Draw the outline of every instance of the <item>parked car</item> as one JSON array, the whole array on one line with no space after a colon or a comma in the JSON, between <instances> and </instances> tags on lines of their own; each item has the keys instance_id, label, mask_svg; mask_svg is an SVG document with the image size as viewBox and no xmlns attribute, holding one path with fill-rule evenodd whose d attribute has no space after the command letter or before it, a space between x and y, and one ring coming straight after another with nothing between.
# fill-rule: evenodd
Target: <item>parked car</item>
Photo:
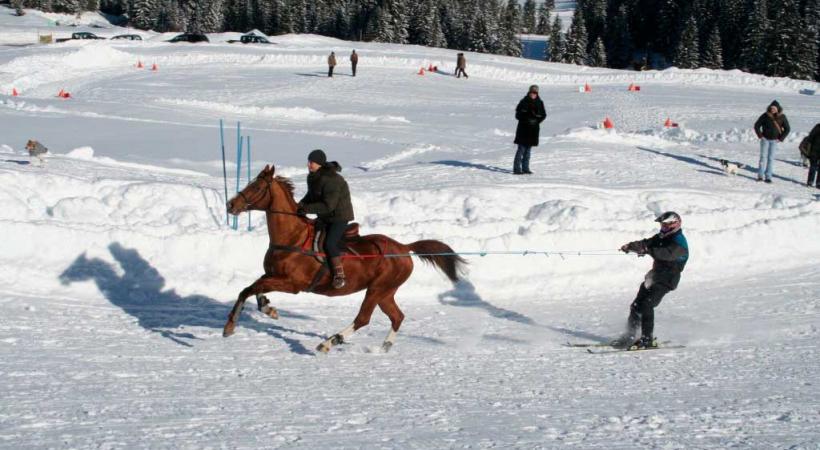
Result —
<instances>
[{"instance_id":1,"label":"parked car","mask_svg":"<svg viewBox=\"0 0 820 450\"><path fill-rule=\"evenodd\" d=\"M111 38L113 40L133 40L140 41L142 40L141 36L133 34L125 34L123 35L118 35Z\"/></svg>"},{"instance_id":2,"label":"parked car","mask_svg":"<svg viewBox=\"0 0 820 450\"><path fill-rule=\"evenodd\" d=\"M88 32L76 32L72 34L71 38L65 38L57 39L57 42L64 42L70 40L105 40L106 38L98 36L92 33Z\"/></svg>"},{"instance_id":3,"label":"parked car","mask_svg":"<svg viewBox=\"0 0 820 450\"><path fill-rule=\"evenodd\" d=\"M240 40L228 40L227 43L235 43L239 42L245 44L274 44L269 41L266 37L251 33L240 36Z\"/></svg>"},{"instance_id":4,"label":"parked car","mask_svg":"<svg viewBox=\"0 0 820 450\"><path fill-rule=\"evenodd\" d=\"M209 42L209 39L203 34L187 33L183 33L167 41L168 42L185 42L194 43L205 42Z\"/></svg>"}]
</instances>

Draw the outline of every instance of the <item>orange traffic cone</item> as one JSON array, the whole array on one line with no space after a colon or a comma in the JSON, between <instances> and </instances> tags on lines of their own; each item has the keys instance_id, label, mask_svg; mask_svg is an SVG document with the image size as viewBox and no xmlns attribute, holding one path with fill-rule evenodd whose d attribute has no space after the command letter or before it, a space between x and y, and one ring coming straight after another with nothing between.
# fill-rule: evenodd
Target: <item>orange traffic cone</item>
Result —
<instances>
[{"instance_id":1,"label":"orange traffic cone","mask_svg":"<svg viewBox=\"0 0 820 450\"><path fill-rule=\"evenodd\" d=\"M666 128L670 128L673 127L673 124L670 118L667 118L664 124L665 129Z\"/></svg>"},{"instance_id":2,"label":"orange traffic cone","mask_svg":"<svg viewBox=\"0 0 820 450\"><path fill-rule=\"evenodd\" d=\"M423 76L425 73L425 71L423 67L421 67L418 73L418 75Z\"/></svg>"},{"instance_id":3,"label":"orange traffic cone","mask_svg":"<svg viewBox=\"0 0 820 450\"><path fill-rule=\"evenodd\" d=\"M64 92L62 98L67 99L71 98L71 94L68 92Z\"/></svg>"},{"instance_id":4,"label":"orange traffic cone","mask_svg":"<svg viewBox=\"0 0 820 450\"><path fill-rule=\"evenodd\" d=\"M15 89L17 88L13 88L12 92L12 96L16 97L17 95L18 97L18 91Z\"/></svg>"},{"instance_id":5,"label":"orange traffic cone","mask_svg":"<svg viewBox=\"0 0 820 450\"><path fill-rule=\"evenodd\" d=\"M634 84L630 84L628 87L628 91L634 91Z\"/></svg>"},{"instance_id":6,"label":"orange traffic cone","mask_svg":"<svg viewBox=\"0 0 820 450\"><path fill-rule=\"evenodd\" d=\"M605 119L605 121L603 123L605 129L614 129L614 124L608 116Z\"/></svg>"},{"instance_id":7,"label":"orange traffic cone","mask_svg":"<svg viewBox=\"0 0 820 450\"><path fill-rule=\"evenodd\" d=\"M584 88L584 92L590 92L592 91L591 86L587 83L585 83Z\"/></svg>"},{"instance_id":8,"label":"orange traffic cone","mask_svg":"<svg viewBox=\"0 0 820 450\"><path fill-rule=\"evenodd\" d=\"M434 69L432 64L429 64L428 67L427 71L429 72L433 72Z\"/></svg>"},{"instance_id":9,"label":"orange traffic cone","mask_svg":"<svg viewBox=\"0 0 820 450\"><path fill-rule=\"evenodd\" d=\"M140 69L144 68L144 65L139 59L137 64L136 67Z\"/></svg>"},{"instance_id":10,"label":"orange traffic cone","mask_svg":"<svg viewBox=\"0 0 820 450\"><path fill-rule=\"evenodd\" d=\"M62 88L57 95L57 97L58 97L62 98L65 92Z\"/></svg>"},{"instance_id":11,"label":"orange traffic cone","mask_svg":"<svg viewBox=\"0 0 820 450\"><path fill-rule=\"evenodd\" d=\"M152 71L158 71L158 67L156 63L154 63L151 68Z\"/></svg>"}]
</instances>

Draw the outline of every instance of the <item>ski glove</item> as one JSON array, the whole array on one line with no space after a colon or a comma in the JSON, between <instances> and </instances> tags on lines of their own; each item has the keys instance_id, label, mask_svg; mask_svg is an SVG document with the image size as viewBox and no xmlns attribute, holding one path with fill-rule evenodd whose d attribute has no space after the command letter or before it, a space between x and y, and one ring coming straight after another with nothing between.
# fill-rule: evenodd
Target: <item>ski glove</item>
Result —
<instances>
[{"instance_id":1,"label":"ski glove","mask_svg":"<svg viewBox=\"0 0 820 450\"><path fill-rule=\"evenodd\" d=\"M626 244L621 247L620 250L626 253L632 252L638 254L639 256L643 256L648 253L648 249L644 241L635 241Z\"/></svg>"}]
</instances>

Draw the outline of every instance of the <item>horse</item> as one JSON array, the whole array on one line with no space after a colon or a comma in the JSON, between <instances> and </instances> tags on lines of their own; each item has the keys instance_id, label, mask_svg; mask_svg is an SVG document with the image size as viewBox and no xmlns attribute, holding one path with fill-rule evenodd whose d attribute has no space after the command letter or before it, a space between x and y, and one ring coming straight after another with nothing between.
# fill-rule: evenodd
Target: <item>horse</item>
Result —
<instances>
[{"instance_id":1,"label":"horse","mask_svg":"<svg viewBox=\"0 0 820 450\"><path fill-rule=\"evenodd\" d=\"M226 204L228 214L237 215L250 210L265 211L269 242L263 263L264 275L240 292L223 330L223 336L228 337L233 334L245 301L251 296L256 296L259 311L274 319L278 319L278 312L263 294L270 292L284 292L292 294L311 292L330 297L348 295L362 290L366 292L358 313L352 323L341 331L331 336L316 347L317 352L327 353L334 346L344 343L355 332L368 324L377 305L390 320L391 328L381 347L385 353L393 346L404 316L396 302L395 295L402 284L409 279L414 267L411 252L438 269L453 283L458 283L466 262L444 243L436 240L422 240L406 245L383 235L350 236L343 243L347 252L342 257L347 284L339 290L332 287L332 277L322 253L310 247L314 240L314 221L297 213L297 203L294 197L294 186L288 178L275 175L275 166L267 165L256 178Z\"/></svg>"}]
</instances>

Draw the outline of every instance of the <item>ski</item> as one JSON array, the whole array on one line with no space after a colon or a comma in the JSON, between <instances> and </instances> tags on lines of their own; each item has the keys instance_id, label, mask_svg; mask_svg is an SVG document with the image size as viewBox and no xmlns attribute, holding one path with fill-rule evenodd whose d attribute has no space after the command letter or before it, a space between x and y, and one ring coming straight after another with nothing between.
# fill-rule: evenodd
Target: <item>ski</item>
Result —
<instances>
[{"instance_id":1,"label":"ski","mask_svg":"<svg viewBox=\"0 0 820 450\"><path fill-rule=\"evenodd\" d=\"M670 349L678 349L687 348L683 345L666 345L662 346L645 348L626 348L599 350L594 350L591 348L586 349L588 353L593 354L606 354L610 353L633 352L637 352L657 350Z\"/></svg>"},{"instance_id":2,"label":"ski","mask_svg":"<svg viewBox=\"0 0 820 450\"><path fill-rule=\"evenodd\" d=\"M600 342L590 343L571 342L567 342L562 345L566 347L577 348L602 348L607 347L618 348L622 348L613 346L611 342L609 343ZM671 343L671 341L663 341L658 343L660 345L665 345Z\"/></svg>"}]
</instances>

